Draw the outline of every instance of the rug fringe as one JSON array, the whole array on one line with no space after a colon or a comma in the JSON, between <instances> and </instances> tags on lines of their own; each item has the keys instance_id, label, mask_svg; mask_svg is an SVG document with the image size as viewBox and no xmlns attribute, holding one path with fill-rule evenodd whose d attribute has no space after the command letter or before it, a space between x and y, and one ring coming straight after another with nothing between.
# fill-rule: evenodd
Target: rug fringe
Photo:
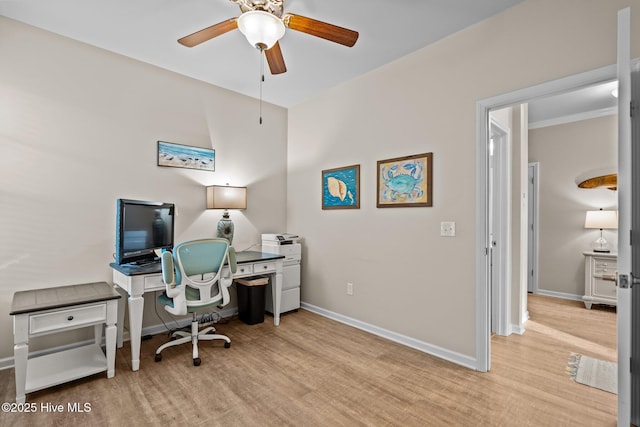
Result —
<instances>
[{"instance_id":1,"label":"rug fringe","mask_svg":"<svg viewBox=\"0 0 640 427\"><path fill-rule=\"evenodd\" d=\"M571 380L575 381L581 357L581 355L576 353L571 353L566 370Z\"/></svg>"}]
</instances>

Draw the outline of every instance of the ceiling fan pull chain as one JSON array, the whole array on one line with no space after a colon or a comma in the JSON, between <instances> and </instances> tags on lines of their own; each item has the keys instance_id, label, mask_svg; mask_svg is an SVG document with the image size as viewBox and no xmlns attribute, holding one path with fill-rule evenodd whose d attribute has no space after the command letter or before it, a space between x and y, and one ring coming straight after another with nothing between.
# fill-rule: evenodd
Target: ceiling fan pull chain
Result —
<instances>
[{"instance_id":1,"label":"ceiling fan pull chain","mask_svg":"<svg viewBox=\"0 0 640 427\"><path fill-rule=\"evenodd\" d=\"M262 93L264 78L264 54L263 56L264 49L260 47L259 53L260 51L260 87L259 91L260 95L260 104L259 109L260 111L259 124L262 125Z\"/></svg>"}]
</instances>

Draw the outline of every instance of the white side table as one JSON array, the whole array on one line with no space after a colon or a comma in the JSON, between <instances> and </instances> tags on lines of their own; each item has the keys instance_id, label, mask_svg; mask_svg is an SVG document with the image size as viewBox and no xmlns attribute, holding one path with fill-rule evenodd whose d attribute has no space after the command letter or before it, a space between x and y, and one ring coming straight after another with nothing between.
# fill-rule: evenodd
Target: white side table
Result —
<instances>
[{"instance_id":1,"label":"white side table","mask_svg":"<svg viewBox=\"0 0 640 427\"><path fill-rule=\"evenodd\" d=\"M584 252L585 260L585 294L583 297L584 303L587 309L591 308L592 304L605 304L615 306L617 305L617 287L616 283L617 263L617 254L613 253L591 252Z\"/></svg>"},{"instance_id":2,"label":"white side table","mask_svg":"<svg viewBox=\"0 0 640 427\"><path fill-rule=\"evenodd\" d=\"M14 323L14 346L16 397L16 403L24 403L28 393L105 371L109 379L115 375L115 365L117 302L121 295L110 285L104 282L15 292L13 299L11 313ZM94 326L94 340L91 344L29 358L29 338L90 326ZM101 347L103 324L105 327L106 356Z\"/></svg>"}]
</instances>

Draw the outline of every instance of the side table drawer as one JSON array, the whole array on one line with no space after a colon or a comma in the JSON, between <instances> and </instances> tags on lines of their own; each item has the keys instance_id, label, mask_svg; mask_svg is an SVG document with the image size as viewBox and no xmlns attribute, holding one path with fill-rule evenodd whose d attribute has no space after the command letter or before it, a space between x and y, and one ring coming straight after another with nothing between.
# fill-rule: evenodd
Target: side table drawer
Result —
<instances>
[{"instance_id":1,"label":"side table drawer","mask_svg":"<svg viewBox=\"0 0 640 427\"><path fill-rule=\"evenodd\" d=\"M36 334L58 330L62 330L71 327L79 327L83 325L89 325L106 321L106 304L102 304L80 307L57 311L32 315L29 318L29 334Z\"/></svg>"},{"instance_id":2,"label":"side table drawer","mask_svg":"<svg viewBox=\"0 0 640 427\"><path fill-rule=\"evenodd\" d=\"M608 298L617 299L617 289L615 281L599 278L594 278L593 285L593 295L596 296Z\"/></svg>"}]
</instances>

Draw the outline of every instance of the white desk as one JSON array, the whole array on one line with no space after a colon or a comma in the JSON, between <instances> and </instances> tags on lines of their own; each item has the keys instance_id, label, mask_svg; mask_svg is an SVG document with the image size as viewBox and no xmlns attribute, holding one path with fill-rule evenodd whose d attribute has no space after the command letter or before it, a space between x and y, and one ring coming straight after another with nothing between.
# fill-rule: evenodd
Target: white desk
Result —
<instances>
[{"instance_id":1,"label":"white desk","mask_svg":"<svg viewBox=\"0 0 640 427\"><path fill-rule=\"evenodd\" d=\"M101 372L107 371L107 377L112 378L115 374L115 363L117 300L121 297L110 284L103 282L76 285L15 292L11 310L14 321L14 346L16 397L16 403L24 403L28 393ZM94 343L30 358L28 358L29 338L89 326L94 326ZM101 348L102 329L105 324L106 357Z\"/></svg>"},{"instance_id":2,"label":"white desk","mask_svg":"<svg viewBox=\"0 0 640 427\"><path fill-rule=\"evenodd\" d=\"M128 295L129 329L132 359L132 370L138 371L140 363L140 348L144 302L143 296L145 292L161 291L166 289L158 266L150 271L142 269L132 269L112 263L114 284L126 291ZM257 276L269 276L271 280L272 297L275 305L274 320L274 325L278 326L280 321L280 311L282 287L282 276L284 255L280 255L253 251L236 252L237 265L237 272L232 277L239 278ZM124 303L118 304L117 341L118 348L123 346L123 330L125 312ZM229 268L225 266L222 275L224 277L229 277Z\"/></svg>"}]
</instances>

